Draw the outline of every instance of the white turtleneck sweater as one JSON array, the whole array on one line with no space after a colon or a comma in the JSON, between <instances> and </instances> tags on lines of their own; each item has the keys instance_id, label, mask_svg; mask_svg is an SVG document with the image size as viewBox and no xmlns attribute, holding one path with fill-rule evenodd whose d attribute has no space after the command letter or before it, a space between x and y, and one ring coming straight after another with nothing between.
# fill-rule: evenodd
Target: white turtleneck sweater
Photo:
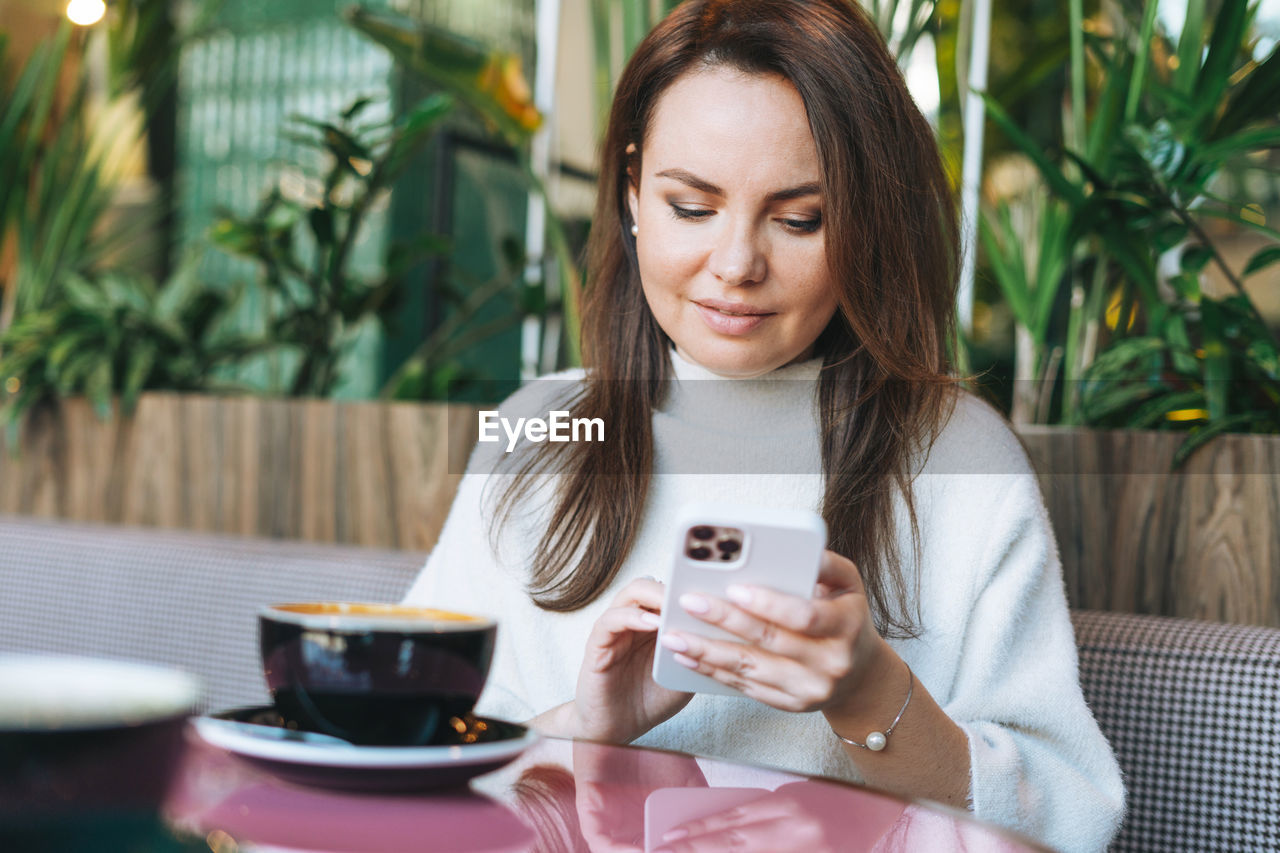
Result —
<instances>
[{"instance_id":1,"label":"white turtleneck sweater","mask_svg":"<svg viewBox=\"0 0 1280 853\"><path fill-rule=\"evenodd\" d=\"M919 587L920 637L889 642L970 742L972 812L980 818L1015 829L1061 850L1105 850L1123 815L1123 791L1118 765L1084 702L1078 682L1076 651L1053 533L1034 474L1017 439L998 412L966 393L912 481L921 539L916 553L901 499L898 541L907 588ZM437 545L405 601L497 617L500 624L494 662L478 712L521 721L571 700L590 627L624 584L646 574L665 581L670 574L673 518L681 505L693 501L820 509L822 481L815 391L819 360L784 367L761 380L723 380L671 353L676 378L661 409L654 413L655 471L639 536L614 584L590 605L566 614L536 608L525 591L530 555L544 529L553 492L550 474L536 496L502 531L491 549L487 512L504 479L489 475L507 443L477 445ZM699 695L682 711L636 743L859 782L857 771L820 713L787 714L746 698ZM583 374L571 371L528 384L500 407L503 417L546 415Z\"/></svg>"}]
</instances>

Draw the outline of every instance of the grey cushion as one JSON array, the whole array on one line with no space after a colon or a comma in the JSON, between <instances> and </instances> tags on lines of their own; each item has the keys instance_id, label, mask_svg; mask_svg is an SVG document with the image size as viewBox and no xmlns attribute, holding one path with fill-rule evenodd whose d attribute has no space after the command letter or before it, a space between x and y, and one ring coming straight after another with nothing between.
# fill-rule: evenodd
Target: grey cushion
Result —
<instances>
[{"instance_id":1,"label":"grey cushion","mask_svg":"<svg viewBox=\"0 0 1280 853\"><path fill-rule=\"evenodd\" d=\"M0 651L37 651L98 656L174 665L200 675L206 686L204 707L215 709L267 701L257 647L256 611L264 603L294 600L396 601L403 595L425 560L425 554L275 540L256 540L208 534L81 524L0 515Z\"/></svg>"},{"instance_id":2,"label":"grey cushion","mask_svg":"<svg viewBox=\"0 0 1280 853\"><path fill-rule=\"evenodd\" d=\"M1080 654L1081 679L1086 699L1115 750L1126 779L1129 811L1113 849L1124 851L1247 851L1280 850L1280 630L1141 615L1077 610L1073 615Z\"/></svg>"}]
</instances>

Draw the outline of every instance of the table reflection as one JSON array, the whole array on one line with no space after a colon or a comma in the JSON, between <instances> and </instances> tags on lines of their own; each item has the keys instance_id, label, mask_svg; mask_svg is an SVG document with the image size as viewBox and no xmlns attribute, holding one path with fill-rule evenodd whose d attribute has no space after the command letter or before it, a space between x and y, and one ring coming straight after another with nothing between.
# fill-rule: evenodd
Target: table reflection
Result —
<instances>
[{"instance_id":1,"label":"table reflection","mask_svg":"<svg viewBox=\"0 0 1280 853\"><path fill-rule=\"evenodd\" d=\"M659 751L546 739L505 768L472 781L470 787L392 795L344 792L292 785L193 738L164 810L166 823L181 837L200 840L215 851L273 849L320 851L446 850L451 851L588 851L592 853L681 853L722 850L819 853L823 851L1021 851L1035 848L945 809L911 804L864 789L765 769Z\"/></svg>"}]
</instances>

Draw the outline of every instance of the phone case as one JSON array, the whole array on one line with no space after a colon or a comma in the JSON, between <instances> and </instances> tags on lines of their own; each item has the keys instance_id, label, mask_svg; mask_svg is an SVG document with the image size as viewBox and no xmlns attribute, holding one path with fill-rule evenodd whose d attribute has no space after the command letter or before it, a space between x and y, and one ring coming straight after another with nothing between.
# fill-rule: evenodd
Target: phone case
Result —
<instances>
[{"instance_id":1,"label":"phone case","mask_svg":"<svg viewBox=\"0 0 1280 853\"><path fill-rule=\"evenodd\" d=\"M716 504L689 504L680 510L673 536L674 561L662 611L659 639L670 629L719 639L738 640L734 635L696 619L677 604L681 594L698 593L722 599L729 584L760 585L805 598L812 596L826 539L826 527L821 517L812 511L750 507L735 507ZM654 656L653 678L661 685L675 690L741 696L741 692L683 666L674 659L674 654L659 643Z\"/></svg>"}]
</instances>

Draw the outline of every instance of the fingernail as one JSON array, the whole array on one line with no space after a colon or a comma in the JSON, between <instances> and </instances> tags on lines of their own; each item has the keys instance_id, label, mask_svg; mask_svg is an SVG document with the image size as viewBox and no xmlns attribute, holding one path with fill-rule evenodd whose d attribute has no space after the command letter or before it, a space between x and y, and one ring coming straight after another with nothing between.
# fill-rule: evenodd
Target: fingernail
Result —
<instances>
[{"instance_id":1,"label":"fingernail","mask_svg":"<svg viewBox=\"0 0 1280 853\"><path fill-rule=\"evenodd\" d=\"M698 662L692 658L678 652L673 655L674 660L678 663L690 669L697 669L698 665Z\"/></svg>"},{"instance_id":2,"label":"fingernail","mask_svg":"<svg viewBox=\"0 0 1280 853\"><path fill-rule=\"evenodd\" d=\"M726 589L726 596L733 602L740 605L746 606L750 605L754 596L752 590L744 586L736 584L731 584Z\"/></svg>"},{"instance_id":3,"label":"fingernail","mask_svg":"<svg viewBox=\"0 0 1280 853\"><path fill-rule=\"evenodd\" d=\"M678 635L666 634L662 638L662 645L667 648L675 652L686 652L689 648L688 643Z\"/></svg>"},{"instance_id":4,"label":"fingernail","mask_svg":"<svg viewBox=\"0 0 1280 853\"><path fill-rule=\"evenodd\" d=\"M662 839L663 842L670 842L682 839L689 835L689 830L682 828L675 828L663 834Z\"/></svg>"},{"instance_id":5,"label":"fingernail","mask_svg":"<svg viewBox=\"0 0 1280 853\"><path fill-rule=\"evenodd\" d=\"M645 624L655 628L659 627L661 623L661 619L659 615L648 611L642 611L640 618Z\"/></svg>"},{"instance_id":6,"label":"fingernail","mask_svg":"<svg viewBox=\"0 0 1280 853\"><path fill-rule=\"evenodd\" d=\"M680 604L687 612L699 614L708 612L710 608L710 603L705 597L695 594L687 593L680 596L679 601Z\"/></svg>"}]
</instances>

